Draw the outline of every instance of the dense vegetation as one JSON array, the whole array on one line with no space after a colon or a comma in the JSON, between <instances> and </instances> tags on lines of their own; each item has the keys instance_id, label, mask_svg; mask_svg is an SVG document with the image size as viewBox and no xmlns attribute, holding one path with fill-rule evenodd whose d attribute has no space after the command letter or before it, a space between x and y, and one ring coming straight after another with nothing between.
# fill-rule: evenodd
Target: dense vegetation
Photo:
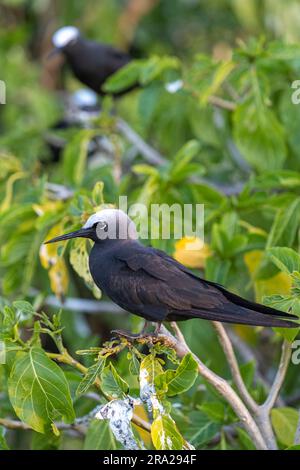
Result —
<instances>
[{"instance_id":1,"label":"dense vegetation","mask_svg":"<svg viewBox=\"0 0 300 470\"><path fill-rule=\"evenodd\" d=\"M149 0L142 12L135 1L69 2L5 0L0 5L0 79L6 81L6 105L0 105L0 338L5 348L5 363L0 366L0 448L67 449L154 448L158 449L207 448L219 449L296 448L299 442L299 377L296 361L290 361L298 332L236 326L227 330L237 352L240 368L233 368L225 329L196 319L179 325L189 347L182 352L174 336L131 343L124 339L111 339L110 329L123 326L139 331L142 321L136 317L123 314L94 287L87 264L91 243L83 238L59 245L42 245L44 240L80 227L94 211L117 204L119 195L128 195L129 204L205 204L205 244L193 239L195 250L187 250L188 239L144 240L174 256L203 277L222 284L242 296L300 316L300 256L299 252L300 204L300 106L292 103L292 83L300 78L299 7L296 2L270 1L230 1L206 2ZM52 130L55 123L64 115L63 99L80 85L58 59L46 60L54 27L74 22L90 38L112 42L131 49L136 59L106 82L107 93L119 92L137 81L142 86L114 101L109 94L101 101L102 113L87 127ZM59 161L53 161L48 137L50 133L66 143ZM126 123L149 144L151 153L135 147ZM90 157L90 142L100 135L107 144L97 157ZM224 393L209 374L211 370L228 380ZM126 432L121 435L112 418L112 408L118 412ZM278 367L282 343L282 364L275 387L270 387ZM180 80L183 84L175 93L166 85ZM103 419L94 419L96 405ZM269 397L266 407L258 407ZM152 160L158 151L159 162Z\"/></svg>"}]
</instances>

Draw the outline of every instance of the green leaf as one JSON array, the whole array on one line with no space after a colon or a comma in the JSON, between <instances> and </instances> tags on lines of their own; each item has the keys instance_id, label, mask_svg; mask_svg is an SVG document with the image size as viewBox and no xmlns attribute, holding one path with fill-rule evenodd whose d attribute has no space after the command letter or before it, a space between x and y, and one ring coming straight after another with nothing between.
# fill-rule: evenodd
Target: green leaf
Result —
<instances>
[{"instance_id":1,"label":"green leaf","mask_svg":"<svg viewBox=\"0 0 300 470\"><path fill-rule=\"evenodd\" d=\"M17 311L17 316L19 320L24 321L30 320L35 314L35 311L33 307L29 302L25 301L15 301L13 302L13 306Z\"/></svg>"},{"instance_id":2,"label":"green leaf","mask_svg":"<svg viewBox=\"0 0 300 470\"><path fill-rule=\"evenodd\" d=\"M52 433L43 434L37 433L33 433L31 444L31 449L34 450L55 450L59 448L61 441L61 437Z\"/></svg>"},{"instance_id":3,"label":"green leaf","mask_svg":"<svg viewBox=\"0 0 300 470\"><path fill-rule=\"evenodd\" d=\"M88 368L88 371L79 384L77 389L76 392L77 395L80 395L86 392L95 382L96 378L100 376L104 368L106 360L105 358L102 358L98 359L96 364L94 364Z\"/></svg>"},{"instance_id":4,"label":"green leaf","mask_svg":"<svg viewBox=\"0 0 300 470\"><path fill-rule=\"evenodd\" d=\"M201 411L207 415L212 421L225 423L224 422L226 418L226 408L224 404L225 403L217 402L207 402L205 403L204 403L199 407Z\"/></svg>"},{"instance_id":5,"label":"green leaf","mask_svg":"<svg viewBox=\"0 0 300 470\"><path fill-rule=\"evenodd\" d=\"M231 261L229 260L222 260L215 256L213 257L209 257L206 261L206 266L205 275L206 279L210 280L217 283L225 285L227 280L228 275L231 265Z\"/></svg>"},{"instance_id":6,"label":"green leaf","mask_svg":"<svg viewBox=\"0 0 300 470\"><path fill-rule=\"evenodd\" d=\"M189 414L189 424L186 433L186 437L191 444L197 448L201 447L212 439L220 429L219 424L212 422L210 418L204 413L199 411L196 411Z\"/></svg>"},{"instance_id":7,"label":"green leaf","mask_svg":"<svg viewBox=\"0 0 300 470\"><path fill-rule=\"evenodd\" d=\"M96 419L91 421L84 443L84 450L117 450L117 444L109 425L109 420L100 420Z\"/></svg>"},{"instance_id":8,"label":"green leaf","mask_svg":"<svg viewBox=\"0 0 300 470\"><path fill-rule=\"evenodd\" d=\"M5 438L5 434L6 430L3 426L0 426L0 450L9 450L9 448Z\"/></svg>"},{"instance_id":9,"label":"green leaf","mask_svg":"<svg viewBox=\"0 0 300 470\"><path fill-rule=\"evenodd\" d=\"M281 408L276 408L271 411L271 416L272 424L274 428L276 435L279 441L284 445L288 447L293 446L299 417L299 412L292 408L286 407Z\"/></svg>"},{"instance_id":10,"label":"green leaf","mask_svg":"<svg viewBox=\"0 0 300 470\"><path fill-rule=\"evenodd\" d=\"M151 436L155 449L160 450L182 450L183 446L183 439L177 428L175 423L173 419L168 415L164 414L165 415L158 416L153 422L151 426Z\"/></svg>"},{"instance_id":11,"label":"green leaf","mask_svg":"<svg viewBox=\"0 0 300 470\"><path fill-rule=\"evenodd\" d=\"M165 382L167 387L167 396L173 396L185 392L190 389L193 385L198 375L198 367L197 363L190 352L186 355L185 355L180 364L176 370L169 370L164 373ZM159 380L160 375L157 379Z\"/></svg>"},{"instance_id":12,"label":"green leaf","mask_svg":"<svg viewBox=\"0 0 300 470\"><path fill-rule=\"evenodd\" d=\"M241 153L246 160L250 164L256 169L261 172L282 168L287 152L283 130L277 118L273 112L262 104L258 109L253 100L251 100L238 106L234 113L234 135L235 141Z\"/></svg>"},{"instance_id":13,"label":"green leaf","mask_svg":"<svg viewBox=\"0 0 300 470\"><path fill-rule=\"evenodd\" d=\"M85 168L88 150L89 143L92 138L98 132L95 130L89 130L85 129L77 132L67 145L64 150L63 159L63 170L65 179L67 183L77 186L81 184L85 174Z\"/></svg>"},{"instance_id":14,"label":"green leaf","mask_svg":"<svg viewBox=\"0 0 300 470\"><path fill-rule=\"evenodd\" d=\"M267 250L267 253L271 260L281 271L291 274L295 271L300 271L300 255L294 250L290 248L284 247L275 247Z\"/></svg>"},{"instance_id":15,"label":"green leaf","mask_svg":"<svg viewBox=\"0 0 300 470\"><path fill-rule=\"evenodd\" d=\"M142 61L137 61L133 60L126 66L121 68L108 79L103 87L104 91L108 93L115 93L121 91L130 87L138 82L142 65Z\"/></svg>"},{"instance_id":16,"label":"green leaf","mask_svg":"<svg viewBox=\"0 0 300 470\"><path fill-rule=\"evenodd\" d=\"M267 242L267 248L274 246L289 246L293 245L299 226L299 218L300 202L300 198L296 198L286 206L278 210L270 231Z\"/></svg>"},{"instance_id":17,"label":"green leaf","mask_svg":"<svg viewBox=\"0 0 300 470\"><path fill-rule=\"evenodd\" d=\"M101 375L101 387L103 392L112 398L122 398L129 392L129 387L127 383L123 380L114 367L111 362L103 371Z\"/></svg>"},{"instance_id":18,"label":"green leaf","mask_svg":"<svg viewBox=\"0 0 300 470\"><path fill-rule=\"evenodd\" d=\"M74 422L75 416L70 394L69 387L64 374L57 364L50 360L41 348L34 347L27 353L18 354L14 363L8 382L8 387L9 397L16 414L20 420L27 424L37 432L44 433L51 430L51 426L55 420L63 419L69 423Z\"/></svg>"}]
</instances>

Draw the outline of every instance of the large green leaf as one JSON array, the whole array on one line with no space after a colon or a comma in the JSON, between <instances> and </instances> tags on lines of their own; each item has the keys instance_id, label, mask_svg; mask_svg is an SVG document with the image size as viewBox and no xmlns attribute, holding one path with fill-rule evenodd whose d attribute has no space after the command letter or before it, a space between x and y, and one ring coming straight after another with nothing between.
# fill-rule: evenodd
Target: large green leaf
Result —
<instances>
[{"instance_id":1,"label":"large green leaf","mask_svg":"<svg viewBox=\"0 0 300 470\"><path fill-rule=\"evenodd\" d=\"M173 419L168 415L164 414L165 415L158 416L153 422L151 428L151 435L152 439L155 449L160 450L182 450L183 446L183 439L177 428L175 423Z\"/></svg>"},{"instance_id":2,"label":"large green leaf","mask_svg":"<svg viewBox=\"0 0 300 470\"><path fill-rule=\"evenodd\" d=\"M91 421L84 443L84 450L117 450L117 444L109 425L109 420L102 420L96 419Z\"/></svg>"},{"instance_id":3,"label":"large green leaf","mask_svg":"<svg viewBox=\"0 0 300 470\"><path fill-rule=\"evenodd\" d=\"M252 100L238 106L234 114L234 133L235 141L241 153L248 163L260 172L268 171L281 168L286 158L287 152L283 130L273 111L272 111L262 104L258 109L254 102L256 100Z\"/></svg>"},{"instance_id":4,"label":"large green leaf","mask_svg":"<svg viewBox=\"0 0 300 470\"><path fill-rule=\"evenodd\" d=\"M280 270L285 272L291 274L295 271L300 272L300 255L294 250L290 248L284 247L274 247L267 250L268 255L273 262Z\"/></svg>"},{"instance_id":5,"label":"large green leaf","mask_svg":"<svg viewBox=\"0 0 300 470\"><path fill-rule=\"evenodd\" d=\"M198 375L198 367L197 363L190 352L189 354L185 355L180 364L176 370L169 370L164 373L163 377L167 387L167 396L173 396L185 392L192 387ZM158 381L160 381L162 375L158 376Z\"/></svg>"},{"instance_id":6,"label":"large green leaf","mask_svg":"<svg viewBox=\"0 0 300 470\"><path fill-rule=\"evenodd\" d=\"M45 352L41 348L35 347L26 352L18 355L14 363L8 382L8 386L9 398L17 416L25 423L38 432L44 433L52 428L55 430L54 421L61 418L70 423L74 421L75 417L68 384L64 374L57 364L48 358Z\"/></svg>"},{"instance_id":7,"label":"large green leaf","mask_svg":"<svg viewBox=\"0 0 300 470\"><path fill-rule=\"evenodd\" d=\"M221 426L214 422L204 413L200 411L196 411L189 414L189 425L187 429L185 437L187 438L189 442L197 448L201 447L212 439L216 434Z\"/></svg>"},{"instance_id":8,"label":"large green leaf","mask_svg":"<svg viewBox=\"0 0 300 470\"><path fill-rule=\"evenodd\" d=\"M277 437L280 442L284 445L288 447L293 445L296 432L297 426L299 419L299 412L292 408L286 407L281 408L273 409L271 413L272 424L274 428Z\"/></svg>"}]
</instances>

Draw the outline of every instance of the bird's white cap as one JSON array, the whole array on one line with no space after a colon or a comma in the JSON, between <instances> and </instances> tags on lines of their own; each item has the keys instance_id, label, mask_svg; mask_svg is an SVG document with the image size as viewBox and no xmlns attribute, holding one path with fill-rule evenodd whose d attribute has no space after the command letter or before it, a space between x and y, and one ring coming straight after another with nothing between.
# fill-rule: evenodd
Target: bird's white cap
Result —
<instances>
[{"instance_id":1,"label":"bird's white cap","mask_svg":"<svg viewBox=\"0 0 300 470\"><path fill-rule=\"evenodd\" d=\"M91 107L96 106L98 101L98 97L96 93L92 90L85 88L83 88L78 90L73 93L71 98L74 105L78 107L78 108L83 107Z\"/></svg>"},{"instance_id":2,"label":"bird's white cap","mask_svg":"<svg viewBox=\"0 0 300 470\"><path fill-rule=\"evenodd\" d=\"M96 231L99 239L131 239L136 240L138 237L136 227L133 221L128 217L126 213L121 210L117 209L104 209L91 215L87 221L82 228L91 228L93 225L98 224Z\"/></svg>"},{"instance_id":3,"label":"bird's white cap","mask_svg":"<svg viewBox=\"0 0 300 470\"><path fill-rule=\"evenodd\" d=\"M59 49L64 47L68 45L71 42L77 39L80 33L78 28L77 28L73 26L66 26L59 29L54 33L52 37L52 41L54 46Z\"/></svg>"}]
</instances>

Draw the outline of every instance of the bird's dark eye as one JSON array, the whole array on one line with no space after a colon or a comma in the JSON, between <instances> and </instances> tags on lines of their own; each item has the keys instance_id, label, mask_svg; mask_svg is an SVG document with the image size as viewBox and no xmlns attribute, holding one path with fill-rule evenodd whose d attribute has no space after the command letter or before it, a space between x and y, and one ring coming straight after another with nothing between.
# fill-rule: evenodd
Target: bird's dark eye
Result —
<instances>
[{"instance_id":1,"label":"bird's dark eye","mask_svg":"<svg viewBox=\"0 0 300 470\"><path fill-rule=\"evenodd\" d=\"M106 232L107 232L108 228L108 224L106 222L100 221L102 222L96 222L93 226L93 228L97 229L97 228Z\"/></svg>"}]
</instances>

